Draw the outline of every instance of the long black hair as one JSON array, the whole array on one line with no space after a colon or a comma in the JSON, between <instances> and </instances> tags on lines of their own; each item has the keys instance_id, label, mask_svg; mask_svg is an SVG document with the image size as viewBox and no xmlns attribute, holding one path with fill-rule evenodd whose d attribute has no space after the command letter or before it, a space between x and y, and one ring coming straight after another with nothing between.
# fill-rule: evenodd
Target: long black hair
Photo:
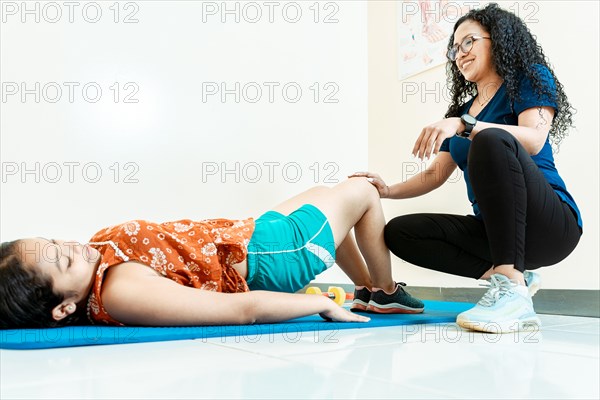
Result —
<instances>
[{"instance_id":1,"label":"long black hair","mask_svg":"<svg viewBox=\"0 0 600 400\"><path fill-rule=\"evenodd\" d=\"M482 25L490 35L492 46L492 61L496 71L504 81L508 95L511 101L520 100L519 92L521 79L528 78L532 83L533 89L539 97L547 97L555 99L558 110L554 116L550 131L550 141L558 147L560 143L568 134L568 128L573 125L572 118L574 109L569 102L561 84L556 77L542 49L523 21L519 17L508 11L502 9L495 3L491 3L484 8L472 10L463 16L455 23L453 33L449 39L448 50L454 45L454 34L459 26L467 20L475 21ZM448 62L446 66L447 76L447 83L452 101L444 117L458 117L462 107L469 97L477 96L476 84L466 80L459 70L455 62ZM552 93L540 75L539 68L532 68L536 64L544 66L549 70L556 85L556 92Z\"/></svg>"},{"instance_id":2,"label":"long black hair","mask_svg":"<svg viewBox=\"0 0 600 400\"><path fill-rule=\"evenodd\" d=\"M48 276L37 273L32 269L24 265L21 255L18 250L19 246L19 241L0 243L0 329L37 328L57 327L80 322L84 319L81 311L74 313L57 322L52 316L52 309L61 303L65 298L64 294L57 293L53 290L52 279Z\"/></svg>"}]
</instances>

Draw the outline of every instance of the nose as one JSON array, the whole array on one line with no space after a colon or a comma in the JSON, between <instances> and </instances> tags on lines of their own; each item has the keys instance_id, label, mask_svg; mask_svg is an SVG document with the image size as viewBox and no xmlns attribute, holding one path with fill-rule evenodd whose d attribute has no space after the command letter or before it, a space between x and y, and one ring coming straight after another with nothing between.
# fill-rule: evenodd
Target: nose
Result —
<instances>
[{"instance_id":1,"label":"nose","mask_svg":"<svg viewBox=\"0 0 600 400\"><path fill-rule=\"evenodd\" d=\"M465 57L469 52L463 52L461 45L460 47L459 45L458 50L456 56L456 60L458 60Z\"/></svg>"}]
</instances>

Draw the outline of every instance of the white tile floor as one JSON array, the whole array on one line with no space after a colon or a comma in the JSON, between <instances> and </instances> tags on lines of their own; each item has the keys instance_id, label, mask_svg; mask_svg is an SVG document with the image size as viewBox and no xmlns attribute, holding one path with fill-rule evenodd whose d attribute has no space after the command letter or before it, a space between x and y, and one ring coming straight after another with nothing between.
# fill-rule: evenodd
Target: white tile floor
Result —
<instances>
[{"instance_id":1,"label":"white tile floor","mask_svg":"<svg viewBox=\"0 0 600 400\"><path fill-rule=\"evenodd\" d=\"M0 350L0 399L18 398L345 398L600 398L600 353L600 319L561 316L541 315L543 325L542 332L498 335L489 335L464 331L452 324L408 326L312 333L291 333L287 335L230 337L202 340L25 351Z\"/></svg>"}]
</instances>

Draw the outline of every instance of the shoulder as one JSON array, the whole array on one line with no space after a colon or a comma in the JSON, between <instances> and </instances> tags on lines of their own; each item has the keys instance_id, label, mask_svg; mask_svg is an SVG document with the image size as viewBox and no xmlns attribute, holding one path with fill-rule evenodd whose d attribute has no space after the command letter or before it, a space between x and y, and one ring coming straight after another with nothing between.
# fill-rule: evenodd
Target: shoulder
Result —
<instances>
[{"instance_id":1,"label":"shoulder","mask_svg":"<svg viewBox=\"0 0 600 400\"><path fill-rule=\"evenodd\" d=\"M550 70L547 66L540 64L533 64L530 69L533 73L542 77L547 77L551 78L552 74Z\"/></svg>"},{"instance_id":2,"label":"shoulder","mask_svg":"<svg viewBox=\"0 0 600 400\"><path fill-rule=\"evenodd\" d=\"M556 86L555 81L553 74L549 68L541 64L533 64L528 70L523 72L519 78L520 82L520 86L521 90L529 91L533 89L534 81L536 86L548 87L552 90L554 90Z\"/></svg>"},{"instance_id":3,"label":"shoulder","mask_svg":"<svg viewBox=\"0 0 600 400\"><path fill-rule=\"evenodd\" d=\"M110 288L120 287L122 284L133 285L143 279L156 277L163 278L159 273L150 267L141 263L133 261L126 262L114 265L107 269L105 273L102 293L103 297Z\"/></svg>"},{"instance_id":4,"label":"shoulder","mask_svg":"<svg viewBox=\"0 0 600 400\"><path fill-rule=\"evenodd\" d=\"M104 276L104 281L102 285L101 297L104 304L114 304L115 300L121 298L121 294L125 292L134 293L136 287L145 287L149 279L166 279L153 269L141 263L133 261L130 261L114 265L107 269Z\"/></svg>"},{"instance_id":5,"label":"shoulder","mask_svg":"<svg viewBox=\"0 0 600 400\"><path fill-rule=\"evenodd\" d=\"M144 277L147 276L157 276L162 277L160 274L150 267L146 265L136 261L129 261L114 265L107 269L106 276L108 278L112 276L125 276L123 275Z\"/></svg>"},{"instance_id":6,"label":"shoulder","mask_svg":"<svg viewBox=\"0 0 600 400\"><path fill-rule=\"evenodd\" d=\"M518 87L519 91L518 96L514 99L513 108L517 115L528 108L544 106L553 107L557 112L557 87L552 73L548 67L538 64L534 64L526 71L521 74Z\"/></svg>"}]
</instances>

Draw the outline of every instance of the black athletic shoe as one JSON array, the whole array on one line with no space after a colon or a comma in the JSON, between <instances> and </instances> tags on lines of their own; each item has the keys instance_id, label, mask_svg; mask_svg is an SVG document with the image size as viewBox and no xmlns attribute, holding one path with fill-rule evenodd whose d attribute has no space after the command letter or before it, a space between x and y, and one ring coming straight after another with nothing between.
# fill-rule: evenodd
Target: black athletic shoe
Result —
<instances>
[{"instance_id":1,"label":"black athletic shoe","mask_svg":"<svg viewBox=\"0 0 600 400\"><path fill-rule=\"evenodd\" d=\"M369 302L371 298L371 292L366 286L361 289L355 289L353 302L350 309L352 311L366 311Z\"/></svg>"},{"instance_id":2,"label":"black athletic shoe","mask_svg":"<svg viewBox=\"0 0 600 400\"><path fill-rule=\"evenodd\" d=\"M401 282L396 283L396 289L393 294L388 294L381 290L372 292L371 298L367 307L367 311L375 313L382 313L386 314L399 313L422 313L424 309L424 305L422 301L412 296L404 290L405 283Z\"/></svg>"}]
</instances>

